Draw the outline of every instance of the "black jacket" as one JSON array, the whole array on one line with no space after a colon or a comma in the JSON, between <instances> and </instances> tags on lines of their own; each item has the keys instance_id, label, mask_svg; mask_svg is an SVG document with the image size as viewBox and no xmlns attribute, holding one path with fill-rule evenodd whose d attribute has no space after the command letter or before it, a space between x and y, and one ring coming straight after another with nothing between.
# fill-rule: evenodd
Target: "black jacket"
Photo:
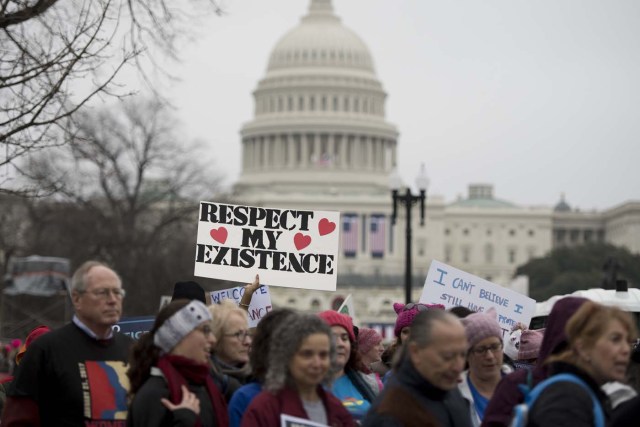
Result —
<instances>
[{"instance_id":1,"label":"black jacket","mask_svg":"<svg viewBox=\"0 0 640 427\"><path fill-rule=\"evenodd\" d=\"M593 427L595 424L592 398L587 390L581 385L567 382L558 382L548 386L538 398L529 412L529 418L528 427L564 426L573 427ZM586 372L571 364L562 362L554 362L549 367L551 375L562 373L570 373L576 375L588 385L599 400L605 416L605 422L611 418L611 406L607 396L600 387Z\"/></svg>"},{"instance_id":2,"label":"black jacket","mask_svg":"<svg viewBox=\"0 0 640 427\"><path fill-rule=\"evenodd\" d=\"M409 358L405 356L398 369L389 380L382 393L375 401L363 423L364 427L412 426L429 427L471 427L471 419L467 402L462 396L457 388L450 391L446 391L436 388L423 377L414 367Z\"/></svg>"}]
</instances>

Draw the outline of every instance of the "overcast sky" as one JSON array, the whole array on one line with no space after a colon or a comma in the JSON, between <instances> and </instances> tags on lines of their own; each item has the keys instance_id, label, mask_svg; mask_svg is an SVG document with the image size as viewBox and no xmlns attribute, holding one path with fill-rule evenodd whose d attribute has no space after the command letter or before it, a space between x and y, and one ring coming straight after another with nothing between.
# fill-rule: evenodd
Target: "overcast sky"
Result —
<instances>
[{"instance_id":1,"label":"overcast sky","mask_svg":"<svg viewBox=\"0 0 640 427\"><path fill-rule=\"evenodd\" d=\"M370 48L378 77L387 93L387 120L399 127L398 162L403 179L412 184L422 161L432 182L428 193L441 195L449 202L466 193L469 182L493 183L495 196L522 205L555 205L563 191L569 204L584 210L609 208L628 200L640 198L640 0L496 0L468 1L422 0L333 0L333 7L345 26L355 31ZM306 13L310 0L224 0L225 16L208 18L193 43L184 50L181 62L173 71L183 79L173 86L172 96L190 137L207 141L216 159L216 170L224 174L230 186L240 174L240 127L253 118L253 90L264 75L271 50L286 32L294 27Z\"/></svg>"}]
</instances>

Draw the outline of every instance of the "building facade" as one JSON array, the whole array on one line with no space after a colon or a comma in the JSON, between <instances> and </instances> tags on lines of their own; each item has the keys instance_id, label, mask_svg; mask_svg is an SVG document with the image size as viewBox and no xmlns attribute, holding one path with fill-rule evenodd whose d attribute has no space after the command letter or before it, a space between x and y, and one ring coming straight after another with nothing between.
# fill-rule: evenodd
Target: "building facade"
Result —
<instances>
[{"instance_id":1,"label":"building facade","mask_svg":"<svg viewBox=\"0 0 640 427\"><path fill-rule=\"evenodd\" d=\"M353 295L357 320L364 324L388 324L396 320L391 303L403 300L405 253L404 212L399 208L396 226L391 225L392 202L388 181L397 161L398 131L385 117L386 92L376 75L373 59L365 43L335 15L331 0L311 0L308 12L297 26L283 36L271 52L266 73L253 93L255 103L254 118L241 128L242 173L234 188L233 201L244 204L273 207L341 211L341 256L338 269L338 292L327 293L271 287L273 305L288 305L312 311L337 307L348 294ZM524 207L496 198L491 184L471 184L467 197L448 204L442 197L427 195L426 224L420 227L419 218L413 219L413 300L417 301L431 260L436 259L502 285L511 284L516 267L535 257L543 256L556 246L575 245L590 241L606 241L640 253L640 202L629 202L603 212L576 212L563 200L555 207Z\"/></svg>"}]
</instances>

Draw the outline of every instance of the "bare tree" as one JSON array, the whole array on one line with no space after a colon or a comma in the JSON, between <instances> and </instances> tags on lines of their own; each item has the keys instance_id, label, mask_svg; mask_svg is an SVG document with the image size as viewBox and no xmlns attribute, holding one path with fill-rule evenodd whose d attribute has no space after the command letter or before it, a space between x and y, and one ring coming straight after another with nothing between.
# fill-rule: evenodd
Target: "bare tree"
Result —
<instances>
[{"instance_id":1,"label":"bare tree","mask_svg":"<svg viewBox=\"0 0 640 427\"><path fill-rule=\"evenodd\" d=\"M19 169L18 160L28 153L64 142L56 133L67 123L66 119L75 113L96 95L122 96L128 94L115 80L127 64L133 64L145 77L149 68L143 65L150 62L154 69L159 56L176 58L176 47L180 37L190 33L196 14L201 14L205 9L221 13L214 0L2 0L0 4L0 109L0 141L5 147L0 156L0 167L10 164ZM5 182L0 181L0 190L9 191Z\"/></svg>"},{"instance_id":2,"label":"bare tree","mask_svg":"<svg viewBox=\"0 0 640 427\"><path fill-rule=\"evenodd\" d=\"M192 277L198 201L211 198L218 187L219 177L202 152L181 140L179 127L167 106L156 100L141 101L132 98L118 103L120 108L105 108L92 114L78 113L64 146L42 153L33 160L29 168L29 176L38 186L49 187L55 193L54 197L36 201L32 213L31 242L35 250L48 255L69 257L76 263L91 257L103 259L112 264L123 277L132 296L127 304L140 304L131 312L146 312L157 307L159 293L181 277Z\"/></svg>"}]
</instances>

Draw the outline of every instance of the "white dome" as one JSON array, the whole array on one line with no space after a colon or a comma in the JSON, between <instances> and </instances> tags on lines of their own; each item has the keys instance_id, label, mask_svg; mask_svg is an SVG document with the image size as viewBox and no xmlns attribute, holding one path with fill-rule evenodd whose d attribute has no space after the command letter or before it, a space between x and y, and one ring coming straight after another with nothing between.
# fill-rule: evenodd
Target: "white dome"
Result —
<instances>
[{"instance_id":1,"label":"white dome","mask_svg":"<svg viewBox=\"0 0 640 427\"><path fill-rule=\"evenodd\" d=\"M295 193L306 194L327 194L334 198L338 187L343 197L366 196L382 197L388 202L387 178L396 161L397 128L385 120L385 91L375 74L371 54L362 39L343 25L334 13L330 0L311 0L308 13L295 28L284 35L272 51L266 73L253 93L255 101L254 118L242 126L243 170L235 189L245 197L259 197L261 203L270 198Z\"/></svg>"},{"instance_id":2,"label":"white dome","mask_svg":"<svg viewBox=\"0 0 640 427\"><path fill-rule=\"evenodd\" d=\"M301 23L282 37L276 45L271 54L267 71L285 68L325 66L335 68L354 68L373 73L374 69L372 57L365 43L354 32L342 25L340 19L334 14L330 0L312 0L308 14L301 19Z\"/></svg>"}]
</instances>

